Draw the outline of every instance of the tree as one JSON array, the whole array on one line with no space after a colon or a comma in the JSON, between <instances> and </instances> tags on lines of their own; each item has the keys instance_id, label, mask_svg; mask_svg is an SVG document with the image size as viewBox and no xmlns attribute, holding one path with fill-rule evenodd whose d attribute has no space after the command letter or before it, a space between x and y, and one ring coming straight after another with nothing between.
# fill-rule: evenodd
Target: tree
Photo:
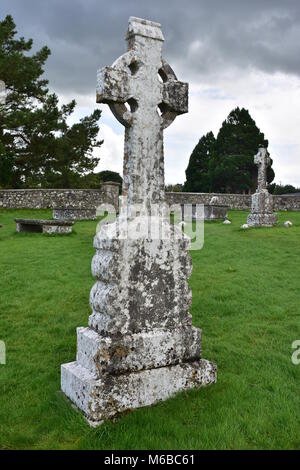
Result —
<instances>
[{"instance_id":1,"label":"tree","mask_svg":"<svg viewBox=\"0 0 300 470\"><path fill-rule=\"evenodd\" d=\"M300 188L297 188L292 185L286 185L276 184L274 183L268 187L269 192L270 192L275 195L289 194L300 193Z\"/></svg>"},{"instance_id":2,"label":"tree","mask_svg":"<svg viewBox=\"0 0 300 470\"><path fill-rule=\"evenodd\" d=\"M222 125L219 131L216 140L211 132L201 138L192 153L190 159L186 172L186 181L184 187L184 191L207 192L225 192L240 193L254 191L257 185L257 176L258 172L257 167L254 163L254 156L257 152L260 146L268 147L268 142L251 117L248 110L244 109L236 108L229 115ZM272 182L275 176L273 169L269 166L267 176L268 183Z\"/></svg>"},{"instance_id":3,"label":"tree","mask_svg":"<svg viewBox=\"0 0 300 470\"><path fill-rule=\"evenodd\" d=\"M122 186L122 182L123 182L122 178L119 173L113 171L107 170L103 170L105 171L102 171L97 174L101 182L106 182L110 181L117 182Z\"/></svg>"},{"instance_id":4,"label":"tree","mask_svg":"<svg viewBox=\"0 0 300 470\"><path fill-rule=\"evenodd\" d=\"M210 164L215 145L215 138L212 132L209 132L201 138L192 152L186 172L186 181L184 185L184 191L189 192L210 192L212 187L211 171Z\"/></svg>"},{"instance_id":5,"label":"tree","mask_svg":"<svg viewBox=\"0 0 300 470\"><path fill-rule=\"evenodd\" d=\"M183 185L179 183L175 184L169 184L165 186L165 192L182 192L183 190Z\"/></svg>"},{"instance_id":6,"label":"tree","mask_svg":"<svg viewBox=\"0 0 300 470\"><path fill-rule=\"evenodd\" d=\"M223 123L217 135L213 158L211 163L213 186L213 191L218 192L230 192L234 193L255 191L257 184L257 167L254 163L254 156L257 152L260 146L267 148L268 143L263 134L256 125L255 121L251 117L248 110L236 108L231 112ZM275 175L273 169L269 166L267 177L268 183L271 183Z\"/></svg>"},{"instance_id":7,"label":"tree","mask_svg":"<svg viewBox=\"0 0 300 470\"><path fill-rule=\"evenodd\" d=\"M40 169L42 169L41 181L43 181L43 186L47 187L68 188L81 186L80 181L87 176L86 172L92 172L95 167L98 163L99 159L93 155L93 149L102 143L97 140L97 136L99 131L98 121L101 114L100 110L96 110L89 116L85 117L70 127L65 120L64 125L58 135L52 137L52 143L48 148L43 161L40 161ZM75 106L75 102L72 102L69 112L72 112Z\"/></svg>"},{"instance_id":8,"label":"tree","mask_svg":"<svg viewBox=\"0 0 300 470\"><path fill-rule=\"evenodd\" d=\"M59 107L57 96L48 90L48 81L42 77L44 65L51 51L46 46L34 54L30 55L33 43L31 39L27 41L23 38L16 39L16 27L12 18L9 14L0 24L0 79L4 81L6 86L6 99L4 104L0 104L0 187L27 187L31 186L60 187L69 187L77 181L80 176L94 169L99 159L92 156L92 149L102 144L97 138L99 128L97 123L102 112L97 110L77 123L69 127L67 120L73 112L76 105L75 101Z\"/></svg>"},{"instance_id":9,"label":"tree","mask_svg":"<svg viewBox=\"0 0 300 470\"><path fill-rule=\"evenodd\" d=\"M107 170L106 170L96 173L91 173L82 177L80 181L80 187L82 187L92 189L98 189L104 182L108 182L111 181L119 183L120 187L120 192L121 194L123 180L119 173L113 171Z\"/></svg>"}]
</instances>

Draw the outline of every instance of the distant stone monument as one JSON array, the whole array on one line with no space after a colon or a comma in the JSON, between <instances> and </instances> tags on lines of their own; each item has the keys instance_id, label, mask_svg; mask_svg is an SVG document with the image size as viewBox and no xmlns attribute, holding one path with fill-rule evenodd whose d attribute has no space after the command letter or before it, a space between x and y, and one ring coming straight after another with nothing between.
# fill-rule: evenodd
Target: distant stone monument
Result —
<instances>
[{"instance_id":1,"label":"distant stone monument","mask_svg":"<svg viewBox=\"0 0 300 470\"><path fill-rule=\"evenodd\" d=\"M255 194L252 195L252 199L251 214L248 215L247 222L248 226L260 226L269 227L277 224L278 222L277 215L273 211L273 196L267 191L267 169L270 164L270 158L266 148L260 147L258 152L254 157L254 162L258 167L258 186Z\"/></svg>"},{"instance_id":2,"label":"distant stone monument","mask_svg":"<svg viewBox=\"0 0 300 470\"><path fill-rule=\"evenodd\" d=\"M97 102L108 104L115 116L125 127L124 173L123 196L119 216L114 223L103 225L94 240L96 252L92 262L92 271L97 280L89 295L92 313L89 319L89 328L77 328L77 362L62 365L62 390L84 413L91 423L98 423L122 411L148 405L167 398L180 391L216 382L216 365L201 358L201 330L192 326L192 319L189 313L191 294L188 282L192 267L189 251L190 242L180 229L169 223L165 202L164 179L163 131L178 115L188 111L188 84L178 81L172 69L162 58L163 35L159 24L153 22L131 17L127 34L128 52L115 61L111 67L106 67L98 72ZM164 236L154 237L148 230L147 222L156 207L156 211ZM122 227L122 220L127 222L129 228L138 225L139 237L121 236L118 227Z\"/></svg>"}]
</instances>

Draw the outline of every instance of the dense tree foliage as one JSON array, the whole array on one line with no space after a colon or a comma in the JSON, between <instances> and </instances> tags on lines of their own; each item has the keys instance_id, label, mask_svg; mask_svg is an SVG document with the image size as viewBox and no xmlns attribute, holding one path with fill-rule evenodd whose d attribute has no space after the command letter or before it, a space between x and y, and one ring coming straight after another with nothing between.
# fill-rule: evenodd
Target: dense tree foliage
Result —
<instances>
[{"instance_id":1,"label":"dense tree foliage","mask_svg":"<svg viewBox=\"0 0 300 470\"><path fill-rule=\"evenodd\" d=\"M80 183L80 187L91 189L96 189L100 187L102 183L110 181L116 182L120 184L120 191L121 193L123 180L119 173L112 171L108 170L104 170L97 173L91 173L82 177Z\"/></svg>"},{"instance_id":2,"label":"dense tree foliage","mask_svg":"<svg viewBox=\"0 0 300 470\"><path fill-rule=\"evenodd\" d=\"M182 192L183 190L183 185L178 183L179 184L169 184L165 186L165 191L168 192Z\"/></svg>"},{"instance_id":3,"label":"dense tree foliage","mask_svg":"<svg viewBox=\"0 0 300 470\"><path fill-rule=\"evenodd\" d=\"M11 16L7 16L0 24L0 78L6 85L6 95L5 102L0 104L0 187L63 187L67 188L76 186L81 177L95 168L99 160L93 154L93 148L102 145L97 139L99 129L98 122L101 114L101 110L96 110L89 116L70 126L67 121L73 112L76 105L74 100L67 104L59 107L57 95L49 92L47 80L43 78L43 68L51 51L46 47L31 55L32 40L27 41L23 38L16 39L16 26Z\"/></svg>"},{"instance_id":4,"label":"dense tree foliage","mask_svg":"<svg viewBox=\"0 0 300 470\"><path fill-rule=\"evenodd\" d=\"M210 192L212 189L212 177L210 165L216 143L215 138L212 132L209 132L201 138L192 152L186 172L186 181L183 189L188 192L199 192L200 190L203 192Z\"/></svg>"},{"instance_id":5,"label":"dense tree foliage","mask_svg":"<svg viewBox=\"0 0 300 470\"><path fill-rule=\"evenodd\" d=\"M276 183L269 185L268 188L269 192L270 192L275 195L289 194L300 193L300 188L297 188L292 185L287 185L275 184Z\"/></svg>"},{"instance_id":6,"label":"dense tree foliage","mask_svg":"<svg viewBox=\"0 0 300 470\"><path fill-rule=\"evenodd\" d=\"M192 153L190 159L186 172L186 181L184 187L185 191L204 192L225 192L238 193L254 191L257 184L257 168L253 160L260 146L268 147L268 142L246 109L235 108L229 115L222 125L219 131L216 140L211 132L202 137ZM273 169L269 166L267 178L270 184L273 180L275 175Z\"/></svg>"}]
</instances>

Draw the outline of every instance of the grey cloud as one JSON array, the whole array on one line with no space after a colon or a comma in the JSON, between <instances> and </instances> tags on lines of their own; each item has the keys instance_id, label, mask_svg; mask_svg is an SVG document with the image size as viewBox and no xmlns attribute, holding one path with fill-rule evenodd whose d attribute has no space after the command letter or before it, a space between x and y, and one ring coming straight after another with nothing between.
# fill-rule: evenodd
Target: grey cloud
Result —
<instances>
[{"instance_id":1,"label":"grey cloud","mask_svg":"<svg viewBox=\"0 0 300 470\"><path fill-rule=\"evenodd\" d=\"M58 92L64 94L91 94L95 88L96 69L104 65L109 64L126 49L124 40L128 17L132 15L146 18L161 22L166 40L164 48L165 57L180 71L180 79L201 81L228 74L231 70L253 68L271 73L281 72L300 76L300 1L254 0L250 1L232 0L189 1L169 0L127 0L113 0L109 1L95 0L48 0L44 2L37 0L1 0L0 14L2 18L9 13L13 15L17 25L18 32L26 37L33 37L36 48L46 44L52 49L52 55L48 62L46 72L52 86Z\"/></svg>"}]
</instances>

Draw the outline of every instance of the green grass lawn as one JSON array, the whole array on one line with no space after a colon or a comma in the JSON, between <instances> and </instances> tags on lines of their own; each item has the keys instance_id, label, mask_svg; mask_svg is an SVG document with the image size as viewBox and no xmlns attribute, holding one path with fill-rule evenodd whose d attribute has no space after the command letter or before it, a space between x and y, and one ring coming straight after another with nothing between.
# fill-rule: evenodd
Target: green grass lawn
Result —
<instances>
[{"instance_id":1,"label":"green grass lawn","mask_svg":"<svg viewBox=\"0 0 300 470\"><path fill-rule=\"evenodd\" d=\"M291 364L292 342L300 337L300 213L280 213L280 227L269 229L240 230L240 225L246 221L246 212L230 212L232 225L226 226L216 221L205 224L205 244L201 251L193 251L193 273L190 281L193 293L192 314L194 325L203 328L203 356L218 364L218 384L178 395L174 398L151 407L129 412L95 429L90 428L80 413L75 410L60 392L60 364L75 360L76 348L76 326L86 326L90 312L88 300L93 281L90 270L91 260L94 252L92 241L96 226L95 222L76 223L73 234L66 236L48 236L37 234L15 232L14 216L51 218L51 211L0 210L0 271L0 340L5 341L7 350L7 365L0 365L0 448L7 449L289 449L300 448L300 366ZM283 220L291 219L294 224L289 230L282 226Z\"/></svg>"}]
</instances>

